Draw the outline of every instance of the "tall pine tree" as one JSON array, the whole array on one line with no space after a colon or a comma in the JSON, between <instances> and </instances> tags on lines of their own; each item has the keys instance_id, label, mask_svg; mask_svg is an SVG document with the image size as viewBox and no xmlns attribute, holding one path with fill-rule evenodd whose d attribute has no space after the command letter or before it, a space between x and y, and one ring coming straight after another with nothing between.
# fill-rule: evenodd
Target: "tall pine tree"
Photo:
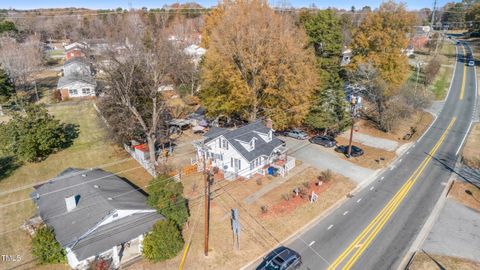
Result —
<instances>
[{"instance_id":1,"label":"tall pine tree","mask_svg":"<svg viewBox=\"0 0 480 270\"><path fill-rule=\"evenodd\" d=\"M315 52L317 59L318 72L323 83L321 87L316 90L312 100L310 110L305 120L305 124L313 129L327 133L336 133L342 131L349 123L350 118L347 111L347 105L343 88L343 82L339 74L341 70L339 65L342 49L343 39L340 19L333 10L322 10L315 13L309 12L301 13L300 20L303 24L309 39L310 44L315 48Z\"/></svg>"}]
</instances>

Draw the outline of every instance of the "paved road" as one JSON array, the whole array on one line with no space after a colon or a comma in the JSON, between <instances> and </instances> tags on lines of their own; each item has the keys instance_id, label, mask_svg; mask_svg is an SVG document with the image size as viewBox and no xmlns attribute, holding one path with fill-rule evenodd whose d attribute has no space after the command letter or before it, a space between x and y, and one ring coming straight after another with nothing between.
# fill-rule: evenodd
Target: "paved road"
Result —
<instances>
[{"instance_id":1,"label":"paved road","mask_svg":"<svg viewBox=\"0 0 480 270\"><path fill-rule=\"evenodd\" d=\"M475 89L474 68L466 66L463 58L464 52L462 44L457 46L458 57L451 89L444 106L437 119L424 136L407 152L394 168L383 173L373 183L362 190L327 217L323 219L287 245L302 254L304 264L303 269L356 269L369 270L396 269L425 222L448 180L457 158L456 154L466 134L471 122L474 105L476 98Z\"/></svg>"}]
</instances>

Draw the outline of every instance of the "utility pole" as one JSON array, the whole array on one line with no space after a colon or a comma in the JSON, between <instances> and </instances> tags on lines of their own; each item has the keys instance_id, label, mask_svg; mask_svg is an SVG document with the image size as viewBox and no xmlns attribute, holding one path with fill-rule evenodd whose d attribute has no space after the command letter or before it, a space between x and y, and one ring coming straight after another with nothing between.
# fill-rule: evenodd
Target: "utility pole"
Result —
<instances>
[{"instance_id":1,"label":"utility pole","mask_svg":"<svg viewBox=\"0 0 480 270\"><path fill-rule=\"evenodd\" d=\"M203 142L202 150L204 155L203 162L204 186L205 185L205 218L204 239L204 255L208 257L209 235L209 229L210 197L210 176L209 172L207 172L206 164L207 154L207 148L206 148L204 143Z\"/></svg>"},{"instance_id":2,"label":"utility pole","mask_svg":"<svg viewBox=\"0 0 480 270\"><path fill-rule=\"evenodd\" d=\"M434 3L432 12L431 27L431 32L433 32L433 28L435 21L435 16L436 8L437 0L434 0Z\"/></svg>"},{"instance_id":3,"label":"utility pole","mask_svg":"<svg viewBox=\"0 0 480 270\"><path fill-rule=\"evenodd\" d=\"M356 111L356 105L360 103L361 102L361 98L354 95L351 95L350 102L350 107L352 122L352 124L350 132L349 144L348 148L347 157L350 158L351 156L352 143L354 126L355 125Z\"/></svg>"}]
</instances>

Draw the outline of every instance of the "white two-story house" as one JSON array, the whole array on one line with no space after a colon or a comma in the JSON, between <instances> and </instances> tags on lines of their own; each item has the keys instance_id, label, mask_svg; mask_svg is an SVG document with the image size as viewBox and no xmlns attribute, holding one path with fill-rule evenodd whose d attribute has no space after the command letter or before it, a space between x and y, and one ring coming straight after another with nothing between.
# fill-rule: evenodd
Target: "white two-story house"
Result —
<instances>
[{"instance_id":1,"label":"white two-story house","mask_svg":"<svg viewBox=\"0 0 480 270\"><path fill-rule=\"evenodd\" d=\"M249 178L257 173L261 174L265 174L268 167L278 161L287 161L286 153L287 149L282 141L275 137L271 128L268 128L259 121L258 121L233 130L222 128L211 128L204 136L204 141L194 143L197 151L197 160L201 160L205 158L211 166L216 167L222 171L227 179L234 179L238 177Z\"/></svg>"}]
</instances>

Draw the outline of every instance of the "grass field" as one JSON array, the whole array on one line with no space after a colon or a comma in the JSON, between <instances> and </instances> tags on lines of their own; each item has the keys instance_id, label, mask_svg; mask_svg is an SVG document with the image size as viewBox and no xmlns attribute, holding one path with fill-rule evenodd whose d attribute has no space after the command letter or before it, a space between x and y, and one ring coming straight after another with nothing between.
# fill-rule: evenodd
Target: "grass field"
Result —
<instances>
[{"instance_id":1,"label":"grass field","mask_svg":"<svg viewBox=\"0 0 480 270\"><path fill-rule=\"evenodd\" d=\"M413 262L408 269L411 270L436 270L440 269L457 270L472 270L480 268L480 263L478 263L458 258L428 254L422 252L418 252L415 256Z\"/></svg>"},{"instance_id":2,"label":"grass field","mask_svg":"<svg viewBox=\"0 0 480 270\"><path fill-rule=\"evenodd\" d=\"M445 57L442 57L442 65L437 75L432 84L431 89L434 95L436 100L443 100L445 97L449 87L455 62L455 46L453 43L446 41L448 42L444 42L443 46L440 51L440 54Z\"/></svg>"},{"instance_id":3,"label":"grass field","mask_svg":"<svg viewBox=\"0 0 480 270\"><path fill-rule=\"evenodd\" d=\"M462 161L467 165L473 168L480 168L480 124L473 124L470 133L466 141L466 143L462 151Z\"/></svg>"},{"instance_id":4,"label":"grass field","mask_svg":"<svg viewBox=\"0 0 480 270\"><path fill-rule=\"evenodd\" d=\"M81 103L61 104L49 108L50 112L62 121L79 125L80 134L71 147L52 155L42 162L24 164L4 179L0 179L0 194L16 189L20 190L0 196L0 248L1 254L19 255L23 258L21 262L13 263L0 263L0 269L7 269L13 267L19 267L16 269L23 269L35 267L30 252L30 237L24 232L18 229L21 224L35 214L35 207L29 198L29 193L33 190L30 186L36 183L42 182L56 176L62 171L69 167L82 168L98 167L104 164L108 165L104 169L117 174L130 180L138 186L145 186L151 178L135 160L129 158L125 151L110 142L106 136L106 132L98 118L91 102L79 102ZM46 266L42 269L54 269L53 266ZM123 161L116 164L108 164L117 161ZM63 268L66 266L55 266L55 268Z\"/></svg>"}]
</instances>

